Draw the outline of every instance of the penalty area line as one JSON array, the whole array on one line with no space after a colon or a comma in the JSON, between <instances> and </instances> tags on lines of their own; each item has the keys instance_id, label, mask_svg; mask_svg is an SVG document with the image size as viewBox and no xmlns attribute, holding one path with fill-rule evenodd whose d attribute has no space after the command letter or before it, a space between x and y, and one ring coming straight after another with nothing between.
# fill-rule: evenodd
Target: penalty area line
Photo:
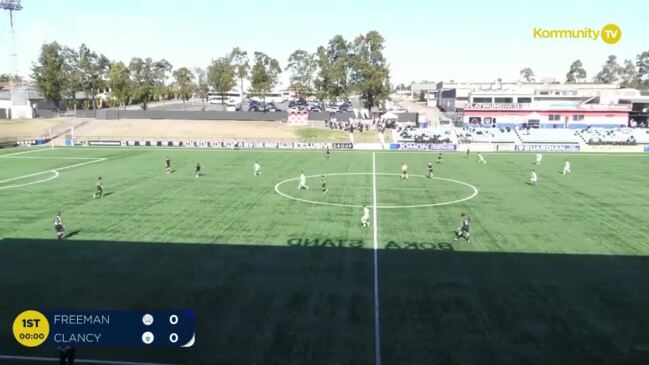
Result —
<instances>
[{"instance_id":1,"label":"penalty area line","mask_svg":"<svg viewBox=\"0 0 649 365\"><path fill-rule=\"evenodd\" d=\"M82 364L96 364L119 365L175 365L168 363L143 362L121 361L109 361L105 360L85 359L75 359L75 363ZM53 363L58 363L59 359L52 357L19 356L7 355L0 355L0 360L32 361L46 362Z\"/></svg>"},{"instance_id":2,"label":"penalty area line","mask_svg":"<svg viewBox=\"0 0 649 365\"><path fill-rule=\"evenodd\" d=\"M44 179L27 183L15 185L5 186L0 187L0 190L25 186L31 185L48 181L59 177L59 171L90 164L104 161L108 158L96 158L95 160L75 164L53 169L43 171L21 176L3 180L0 180L0 184L31 177L45 174L50 173L54 174L54 175Z\"/></svg>"}]
</instances>

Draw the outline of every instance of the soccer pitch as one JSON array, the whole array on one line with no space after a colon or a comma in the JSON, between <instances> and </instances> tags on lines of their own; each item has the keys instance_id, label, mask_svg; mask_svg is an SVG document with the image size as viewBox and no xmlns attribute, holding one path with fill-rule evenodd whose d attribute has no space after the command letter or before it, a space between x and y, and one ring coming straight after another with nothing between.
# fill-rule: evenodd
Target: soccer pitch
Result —
<instances>
[{"instance_id":1,"label":"soccer pitch","mask_svg":"<svg viewBox=\"0 0 649 365\"><path fill-rule=\"evenodd\" d=\"M649 226L645 223L649 213L649 155L545 154L541 167L533 165L534 154L484 154L488 164L477 164L474 156L447 152L439 165L436 153L333 151L331 160L321 151L232 151L173 149L58 148L37 150L17 149L0 151L0 261L0 325L0 355L52 356L52 349L21 349L11 336L10 323L24 309L193 309L197 316L196 344L191 349L78 349L78 358L194 364L456 364L649 363ZM471 242L453 240L463 212L471 218ZM56 211L61 210L68 239L56 242L53 223ZM362 205L371 207L370 228L361 228ZM104 182L104 198L94 200L95 182L100 175ZM297 190L299 172L305 173L310 190ZM532 168L540 175L537 187L525 184ZM401 163L408 163L410 176L406 182L399 179ZM573 173L564 177L561 172L565 158L571 161ZM164 173L164 156L171 156L174 173ZM435 179L426 178L426 163L433 162ZM262 175L253 177L253 162L262 165ZM193 168L199 161L204 174L196 179ZM325 177L328 193L321 192L321 174Z\"/></svg>"}]
</instances>

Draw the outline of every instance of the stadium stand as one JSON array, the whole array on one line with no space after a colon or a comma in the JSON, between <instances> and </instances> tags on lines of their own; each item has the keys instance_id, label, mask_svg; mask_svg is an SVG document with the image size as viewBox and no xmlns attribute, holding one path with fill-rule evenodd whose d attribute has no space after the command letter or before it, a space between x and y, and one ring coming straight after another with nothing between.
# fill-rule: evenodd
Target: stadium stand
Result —
<instances>
[{"instance_id":1,"label":"stadium stand","mask_svg":"<svg viewBox=\"0 0 649 365\"><path fill-rule=\"evenodd\" d=\"M621 128L613 129L593 128L589 128L578 132L582 137L586 143L595 145L596 144L607 144L630 145L634 145L640 143L649 143L649 130L640 128Z\"/></svg>"},{"instance_id":2,"label":"stadium stand","mask_svg":"<svg viewBox=\"0 0 649 365\"><path fill-rule=\"evenodd\" d=\"M483 142L510 143L509 142L513 143L517 141L516 133L511 128L467 128L457 129L457 134L459 139L462 143Z\"/></svg>"},{"instance_id":3,"label":"stadium stand","mask_svg":"<svg viewBox=\"0 0 649 365\"><path fill-rule=\"evenodd\" d=\"M524 143L580 143L580 138L575 130L561 128L559 129L543 129L531 128L529 129L519 130L518 135Z\"/></svg>"},{"instance_id":4,"label":"stadium stand","mask_svg":"<svg viewBox=\"0 0 649 365\"><path fill-rule=\"evenodd\" d=\"M434 143L458 143L457 137L452 129L444 128L420 128L408 127L406 128L398 127L395 132L398 141L401 142Z\"/></svg>"}]
</instances>

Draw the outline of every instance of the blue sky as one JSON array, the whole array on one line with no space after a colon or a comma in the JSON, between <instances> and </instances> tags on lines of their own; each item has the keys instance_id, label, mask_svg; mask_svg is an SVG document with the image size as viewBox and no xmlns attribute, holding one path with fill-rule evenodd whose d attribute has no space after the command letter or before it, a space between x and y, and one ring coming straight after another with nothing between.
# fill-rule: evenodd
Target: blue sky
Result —
<instances>
[{"instance_id":1,"label":"blue sky","mask_svg":"<svg viewBox=\"0 0 649 365\"><path fill-rule=\"evenodd\" d=\"M633 0L604 1L506 0L475 1L387 0L339 0L317 1L291 0L196 1L132 0L93 1L83 0L22 0L24 9L16 15L16 33L20 73L26 74L37 57L41 43L53 41L76 47L85 42L91 49L102 52L110 58L127 62L132 56L166 58L176 67L207 66L212 58L220 57L237 45L252 54L257 49L277 58L283 66L290 53L296 49L314 50L338 33L349 39L369 30L378 30L385 38L385 55L390 65L392 83L426 80L486 81L495 79L516 80L521 67L531 66L538 77L555 77L562 81L571 61L582 59L590 77L599 70L609 54L616 54L621 61L649 49L649 2ZM571 29L588 28L599 29L608 22L618 24L623 32L621 42L610 46L599 40L539 40L532 37L534 27ZM8 14L2 14L0 37L0 73L12 71Z\"/></svg>"}]
</instances>

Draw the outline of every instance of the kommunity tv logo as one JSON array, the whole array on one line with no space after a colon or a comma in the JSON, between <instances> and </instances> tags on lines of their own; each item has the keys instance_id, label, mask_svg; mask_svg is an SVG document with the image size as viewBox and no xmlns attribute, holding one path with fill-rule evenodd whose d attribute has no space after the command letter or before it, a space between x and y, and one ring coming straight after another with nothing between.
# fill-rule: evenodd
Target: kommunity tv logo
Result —
<instances>
[{"instance_id":1,"label":"kommunity tv logo","mask_svg":"<svg viewBox=\"0 0 649 365\"><path fill-rule=\"evenodd\" d=\"M601 29L594 29L589 27L577 29L548 29L541 27L533 27L533 39L579 39L596 41L600 39L605 43L610 45L618 43L622 36L622 31L618 25L612 23L604 25Z\"/></svg>"}]
</instances>

